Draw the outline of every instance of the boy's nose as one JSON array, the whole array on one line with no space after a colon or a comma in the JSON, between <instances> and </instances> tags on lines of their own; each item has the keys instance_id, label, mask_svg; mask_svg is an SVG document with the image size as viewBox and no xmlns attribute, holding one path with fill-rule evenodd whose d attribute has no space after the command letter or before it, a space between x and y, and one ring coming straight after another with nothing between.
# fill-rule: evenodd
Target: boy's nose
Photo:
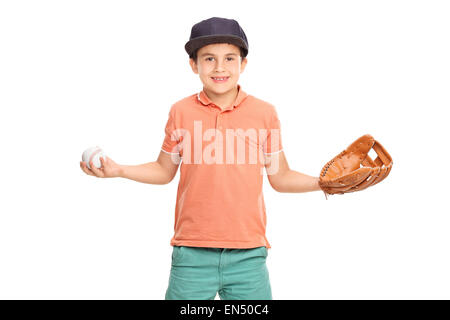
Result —
<instances>
[{"instance_id":1,"label":"boy's nose","mask_svg":"<svg viewBox=\"0 0 450 320\"><path fill-rule=\"evenodd\" d=\"M224 70L223 63L219 61L219 62L216 63L216 65L215 70L217 71Z\"/></svg>"}]
</instances>

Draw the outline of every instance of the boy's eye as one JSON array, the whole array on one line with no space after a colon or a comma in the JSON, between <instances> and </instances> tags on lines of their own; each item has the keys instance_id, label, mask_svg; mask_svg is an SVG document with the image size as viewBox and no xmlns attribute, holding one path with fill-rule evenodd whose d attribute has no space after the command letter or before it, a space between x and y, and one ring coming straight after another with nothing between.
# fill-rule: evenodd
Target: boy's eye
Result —
<instances>
[{"instance_id":1,"label":"boy's eye","mask_svg":"<svg viewBox=\"0 0 450 320\"><path fill-rule=\"evenodd\" d=\"M204 60L211 61L210 59L215 59L213 57L209 57ZM230 57L226 58L230 60L227 61L231 61L235 59L231 57Z\"/></svg>"}]
</instances>

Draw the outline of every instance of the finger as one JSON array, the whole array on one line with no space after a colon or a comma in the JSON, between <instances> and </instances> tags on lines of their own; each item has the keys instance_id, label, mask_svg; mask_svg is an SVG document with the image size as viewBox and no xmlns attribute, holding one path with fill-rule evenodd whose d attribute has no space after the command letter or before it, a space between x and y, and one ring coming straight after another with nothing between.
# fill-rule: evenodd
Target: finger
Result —
<instances>
[{"instance_id":1,"label":"finger","mask_svg":"<svg viewBox=\"0 0 450 320\"><path fill-rule=\"evenodd\" d=\"M367 156L361 161L363 162L361 162L363 166L370 167L374 167L378 166L376 164L369 155L365 155Z\"/></svg>"},{"instance_id":2,"label":"finger","mask_svg":"<svg viewBox=\"0 0 450 320\"><path fill-rule=\"evenodd\" d=\"M105 170L106 172L106 160L102 157L100 157L101 168L99 170L102 172L103 176L101 177L105 177L107 176Z\"/></svg>"},{"instance_id":3,"label":"finger","mask_svg":"<svg viewBox=\"0 0 450 320\"><path fill-rule=\"evenodd\" d=\"M321 184L328 190L332 190L331 194L332 193L343 193L352 192L351 190L356 186L360 184L366 180L370 176L371 172L371 168L364 167L359 169L355 172L346 176L337 178L330 181L325 181Z\"/></svg>"},{"instance_id":4,"label":"finger","mask_svg":"<svg viewBox=\"0 0 450 320\"><path fill-rule=\"evenodd\" d=\"M363 190L373 185L377 178L378 178L381 171L381 168L379 167L375 167L377 168L373 168L371 173L369 177L361 183L352 188L351 189L349 192L354 192Z\"/></svg>"},{"instance_id":5,"label":"finger","mask_svg":"<svg viewBox=\"0 0 450 320\"><path fill-rule=\"evenodd\" d=\"M80 166L83 171L84 172L88 175L95 176L95 174L89 169L84 161L81 161L80 164Z\"/></svg>"},{"instance_id":6,"label":"finger","mask_svg":"<svg viewBox=\"0 0 450 320\"><path fill-rule=\"evenodd\" d=\"M385 167L382 167L381 170L380 174L377 179L373 182L373 186L374 185L380 182L386 178L389 174L391 170L392 166L392 161L391 164Z\"/></svg>"},{"instance_id":7,"label":"finger","mask_svg":"<svg viewBox=\"0 0 450 320\"><path fill-rule=\"evenodd\" d=\"M352 187L347 190L344 191L347 193L354 192L363 190L380 182L389 174L391 167L391 165L390 165L386 167L380 167L372 168L371 174L369 175L367 179L366 179L360 183Z\"/></svg>"},{"instance_id":8,"label":"finger","mask_svg":"<svg viewBox=\"0 0 450 320\"><path fill-rule=\"evenodd\" d=\"M105 168L106 163L107 161L102 157L100 157L101 167L101 168Z\"/></svg>"},{"instance_id":9,"label":"finger","mask_svg":"<svg viewBox=\"0 0 450 320\"><path fill-rule=\"evenodd\" d=\"M356 140L350 145L346 148L347 153L354 153L360 155L367 155L374 143L374 139L371 135L367 134L366 134Z\"/></svg>"},{"instance_id":10,"label":"finger","mask_svg":"<svg viewBox=\"0 0 450 320\"><path fill-rule=\"evenodd\" d=\"M93 165L93 161L91 160L89 164L90 164L91 170L95 175L95 176L100 177L104 177L104 173L102 172L103 171L97 168Z\"/></svg>"},{"instance_id":11,"label":"finger","mask_svg":"<svg viewBox=\"0 0 450 320\"><path fill-rule=\"evenodd\" d=\"M324 184L328 187L337 188L344 188L351 187L360 183L366 179L370 174L371 172L371 168L367 167L362 167L355 171L350 174L332 179L323 179Z\"/></svg>"},{"instance_id":12,"label":"finger","mask_svg":"<svg viewBox=\"0 0 450 320\"><path fill-rule=\"evenodd\" d=\"M392 158L383 146L377 141L375 141L373 148L377 154L377 158L376 160L377 164L383 164L386 166L387 166L392 162Z\"/></svg>"}]
</instances>

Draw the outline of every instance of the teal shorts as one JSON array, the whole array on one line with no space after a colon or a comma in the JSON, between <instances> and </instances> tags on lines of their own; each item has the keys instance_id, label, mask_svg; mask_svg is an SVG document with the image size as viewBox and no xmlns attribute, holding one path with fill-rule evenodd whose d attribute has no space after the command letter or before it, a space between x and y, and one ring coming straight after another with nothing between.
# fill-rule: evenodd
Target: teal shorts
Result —
<instances>
[{"instance_id":1,"label":"teal shorts","mask_svg":"<svg viewBox=\"0 0 450 320\"><path fill-rule=\"evenodd\" d=\"M271 289L266 261L268 250L265 246L248 249L235 249L173 246L172 259L169 283L165 296L165 300L214 300L218 292L221 300L272 300Z\"/></svg>"}]
</instances>

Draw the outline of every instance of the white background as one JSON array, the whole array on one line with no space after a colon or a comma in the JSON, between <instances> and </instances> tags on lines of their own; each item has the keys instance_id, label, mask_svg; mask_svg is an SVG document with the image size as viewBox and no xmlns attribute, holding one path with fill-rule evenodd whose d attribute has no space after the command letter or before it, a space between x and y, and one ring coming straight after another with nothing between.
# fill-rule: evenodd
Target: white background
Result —
<instances>
[{"instance_id":1,"label":"white background","mask_svg":"<svg viewBox=\"0 0 450 320\"><path fill-rule=\"evenodd\" d=\"M0 6L0 169L0 299L163 299L169 278L176 193L179 174L169 185L149 185L119 178L101 179L85 175L78 166L83 149L99 144L118 164L140 164L156 160L162 144L169 108L173 103L202 89L202 83L190 68L184 47L194 23L215 16L237 19L249 40L248 66L238 82L246 92L275 105L281 121L284 150L291 169L317 177L323 165L362 134L370 133L389 151L394 160L393 170L385 181L360 193L333 196L326 201L323 192L296 194L276 193L264 179L264 191L267 214L267 236L272 246L267 260L274 299L450 299L450 223L448 203L448 117L444 114L450 106L450 5L445 1L188 1L1 1Z\"/></svg>"}]
</instances>

